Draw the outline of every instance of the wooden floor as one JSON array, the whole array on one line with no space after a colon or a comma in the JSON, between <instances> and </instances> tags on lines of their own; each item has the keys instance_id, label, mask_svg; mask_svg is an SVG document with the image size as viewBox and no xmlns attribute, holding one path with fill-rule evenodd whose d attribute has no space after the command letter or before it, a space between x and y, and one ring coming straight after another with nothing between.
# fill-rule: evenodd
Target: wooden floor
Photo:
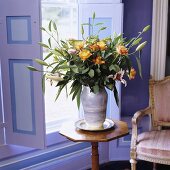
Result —
<instances>
[{"instance_id":1,"label":"wooden floor","mask_svg":"<svg viewBox=\"0 0 170 170\"><path fill-rule=\"evenodd\" d=\"M118 161L114 162L111 162L104 164L100 166L100 170L130 170L130 163L127 161ZM137 166L137 170L153 170L152 167L152 163L143 161L138 161ZM160 163L157 167L157 170L170 170L170 166L166 165L160 165Z\"/></svg>"}]
</instances>

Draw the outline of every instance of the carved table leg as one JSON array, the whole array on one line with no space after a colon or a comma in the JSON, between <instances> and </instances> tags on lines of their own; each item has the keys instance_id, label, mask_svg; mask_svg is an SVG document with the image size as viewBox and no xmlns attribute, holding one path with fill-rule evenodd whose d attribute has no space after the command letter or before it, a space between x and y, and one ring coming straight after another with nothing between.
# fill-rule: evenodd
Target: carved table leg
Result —
<instances>
[{"instance_id":1,"label":"carved table leg","mask_svg":"<svg viewBox=\"0 0 170 170\"><path fill-rule=\"evenodd\" d=\"M98 142L93 142L91 143L92 149L92 156L91 154L92 162L92 170L99 170L99 160L98 147Z\"/></svg>"}]
</instances>

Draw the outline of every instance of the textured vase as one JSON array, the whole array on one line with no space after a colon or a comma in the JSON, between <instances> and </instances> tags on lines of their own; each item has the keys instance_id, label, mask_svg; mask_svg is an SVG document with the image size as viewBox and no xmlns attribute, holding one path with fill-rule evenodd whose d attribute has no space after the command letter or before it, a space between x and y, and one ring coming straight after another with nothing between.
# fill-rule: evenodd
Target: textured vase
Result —
<instances>
[{"instance_id":1,"label":"textured vase","mask_svg":"<svg viewBox=\"0 0 170 170\"><path fill-rule=\"evenodd\" d=\"M95 130L97 129L101 129L106 118L107 99L107 93L104 87L101 91L96 94L95 94L92 92L90 92L90 88L85 86L83 89L81 96L81 101L83 106L84 112L84 119L89 129Z\"/></svg>"}]
</instances>

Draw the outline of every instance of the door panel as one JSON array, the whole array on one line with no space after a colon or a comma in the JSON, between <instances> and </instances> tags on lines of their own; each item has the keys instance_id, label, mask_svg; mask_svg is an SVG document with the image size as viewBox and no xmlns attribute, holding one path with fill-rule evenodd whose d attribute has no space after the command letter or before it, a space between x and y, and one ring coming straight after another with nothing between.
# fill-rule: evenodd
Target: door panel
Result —
<instances>
[{"instance_id":1,"label":"door panel","mask_svg":"<svg viewBox=\"0 0 170 170\"><path fill-rule=\"evenodd\" d=\"M6 126L6 140L7 144L13 144L26 146L38 148L43 148L45 145L45 131L44 108L44 104L41 86L41 73L34 73L34 74L27 69L26 66L33 65L32 59L37 58L41 58L41 49L38 43L41 39L40 28L40 0L5 0L7 1L0 0L0 22L1 20L0 29L1 29L0 36L2 39L0 46L0 53L2 68L2 84L4 104L4 110ZM40 66L34 65L40 69Z\"/></svg>"}]
</instances>

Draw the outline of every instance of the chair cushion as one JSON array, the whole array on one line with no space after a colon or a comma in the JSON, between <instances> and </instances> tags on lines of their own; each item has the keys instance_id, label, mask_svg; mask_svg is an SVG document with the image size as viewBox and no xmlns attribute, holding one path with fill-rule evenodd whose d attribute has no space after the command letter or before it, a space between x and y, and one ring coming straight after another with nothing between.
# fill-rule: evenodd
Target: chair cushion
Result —
<instances>
[{"instance_id":1,"label":"chair cushion","mask_svg":"<svg viewBox=\"0 0 170 170\"><path fill-rule=\"evenodd\" d=\"M169 115L170 106L169 102L168 102L170 98L170 81L166 81L163 83L159 83L155 84L153 89L154 93L154 103L155 111L154 115L156 120L159 121L166 122L170 122L170 113ZM162 96L164 97L161 97Z\"/></svg>"},{"instance_id":2,"label":"chair cushion","mask_svg":"<svg viewBox=\"0 0 170 170\"><path fill-rule=\"evenodd\" d=\"M137 154L140 154L148 156L155 158L168 159L170 158L170 130L163 130L159 131L153 131L141 133L138 137L137 152Z\"/></svg>"}]
</instances>

